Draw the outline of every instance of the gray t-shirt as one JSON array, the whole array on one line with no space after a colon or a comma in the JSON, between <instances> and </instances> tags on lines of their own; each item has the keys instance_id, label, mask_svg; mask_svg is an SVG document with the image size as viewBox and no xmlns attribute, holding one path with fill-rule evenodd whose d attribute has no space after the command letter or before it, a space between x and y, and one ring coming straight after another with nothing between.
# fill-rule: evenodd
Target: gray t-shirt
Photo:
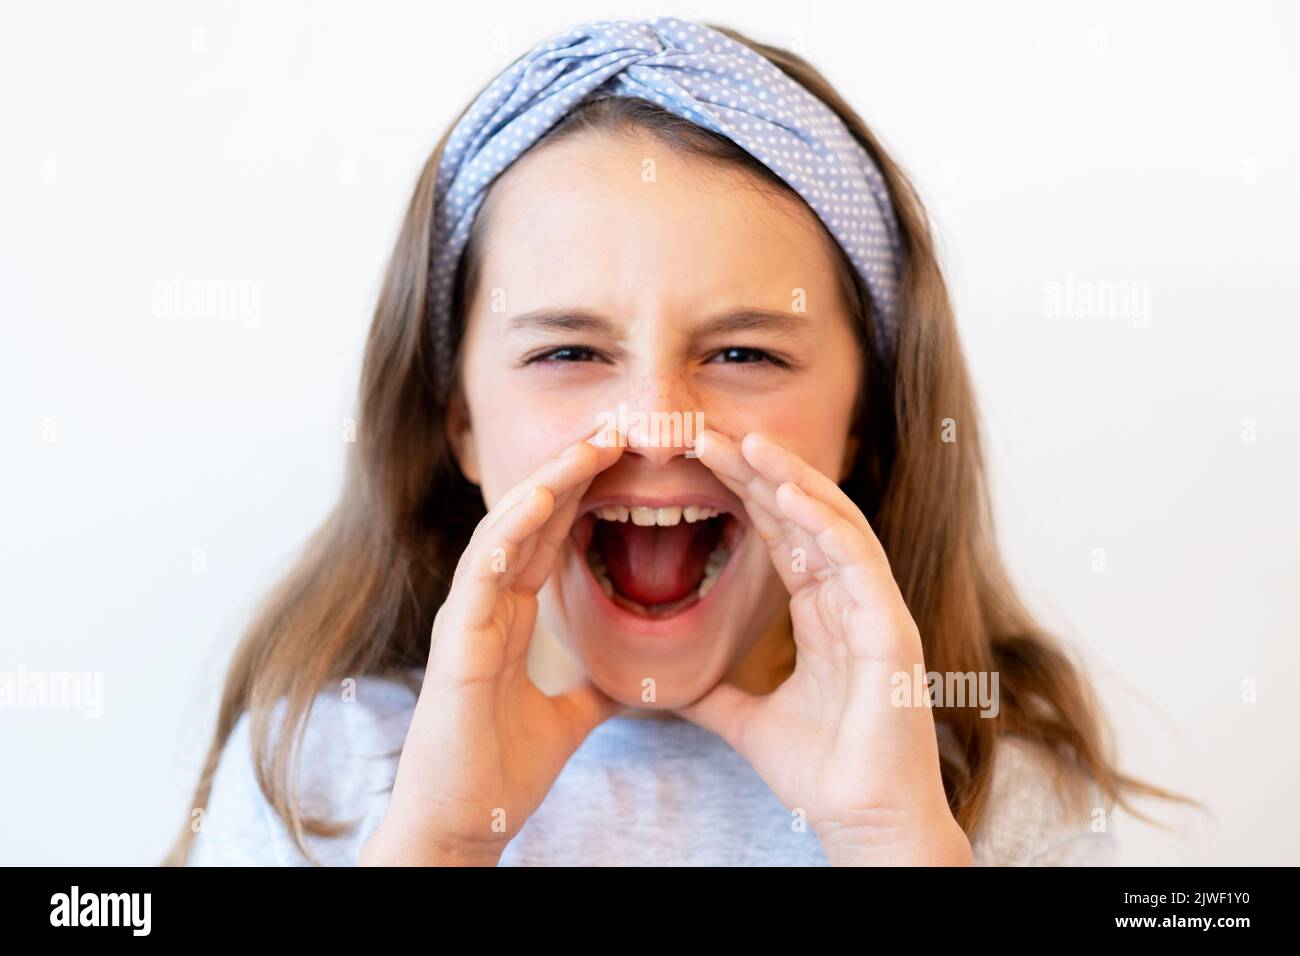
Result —
<instances>
[{"instance_id":1,"label":"gray t-shirt","mask_svg":"<svg viewBox=\"0 0 1300 956\"><path fill-rule=\"evenodd\" d=\"M499 865L799 866L828 864L817 836L784 807L746 761L720 737L683 719L615 716L595 728L567 763L541 805L506 848ZM304 737L298 794L304 813L357 823L348 834L331 838L307 836L308 845L321 865L355 865L361 848L383 817L417 696L399 681L371 676L357 679L354 700L334 691L322 691L315 700ZM1095 833L1092 819L1067 820L1051 787L1050 766L1036 743L1005 736L996 761L989 810L971 844L975 865L1116 865L1118 848L1107 818L1105 831ZM247 713L243 714L225 746L188 864L310 866L260 791L253 768ZM279 728L280 702L272 726Z\"/></svg>"}]
</instances>

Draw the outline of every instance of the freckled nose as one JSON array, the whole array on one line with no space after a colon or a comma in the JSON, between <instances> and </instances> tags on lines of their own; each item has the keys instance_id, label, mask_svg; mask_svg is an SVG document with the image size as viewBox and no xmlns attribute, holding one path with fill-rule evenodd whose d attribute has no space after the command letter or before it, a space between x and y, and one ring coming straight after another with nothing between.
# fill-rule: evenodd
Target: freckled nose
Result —
<instances>
[{"instance_id":1,"label":"freckled nose","mask_svg":"<svg viewBox=\"0 0 1300 956\"><path fill-rule=\"evenodd\" d=\"M627 403L628 431L628 450L655 464L663 464L690 451L697 433L701 409L696 393L686 375L675 371L645 377L632 392Z\"/></svg>"}]
</instances>

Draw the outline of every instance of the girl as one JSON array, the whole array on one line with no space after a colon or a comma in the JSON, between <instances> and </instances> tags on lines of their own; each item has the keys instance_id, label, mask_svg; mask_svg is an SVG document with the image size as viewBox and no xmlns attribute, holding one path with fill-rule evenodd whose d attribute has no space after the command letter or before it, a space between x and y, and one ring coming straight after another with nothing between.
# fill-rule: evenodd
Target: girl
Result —
<instances>
[{"instance_id":1,"label":"girl","mask_svg":"<svg viewBox=\"0 0 1300 956\"><path fill-rule=\"evenodd\" d=\"M415 189L370 330L362 378L358 440L341 501L250 629L234 657L191 819L166 862L313 864L1051 864L1115 862L1108 814L1130 794L1173 796L1118 772L1087 680L1017 601L993 544L972 392L921 202L859 117L805 60L723 28L664 19L588 23L526 53L473 102L434 150Z\"/></svg>"}]
</instances>

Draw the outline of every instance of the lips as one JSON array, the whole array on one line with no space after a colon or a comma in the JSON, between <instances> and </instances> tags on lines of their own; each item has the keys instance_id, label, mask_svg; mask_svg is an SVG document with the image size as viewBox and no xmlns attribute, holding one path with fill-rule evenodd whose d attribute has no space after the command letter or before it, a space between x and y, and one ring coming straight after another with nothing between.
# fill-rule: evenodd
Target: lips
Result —
<instances>
[{"instance_id":1,"label":"lips","mask_svg":"<svg viewBox=\"0 0 1300 956\"><path fill-rule=\"evenodd\" d=\"M728 562L741 529L729 509L717 502L674 503L630 500L597 503L589 507L575 525L575 544L586 557L589 569L608 600L641 617L662 618L677 615L704 598L719 579Z\"/></svg>"}]
</instances>

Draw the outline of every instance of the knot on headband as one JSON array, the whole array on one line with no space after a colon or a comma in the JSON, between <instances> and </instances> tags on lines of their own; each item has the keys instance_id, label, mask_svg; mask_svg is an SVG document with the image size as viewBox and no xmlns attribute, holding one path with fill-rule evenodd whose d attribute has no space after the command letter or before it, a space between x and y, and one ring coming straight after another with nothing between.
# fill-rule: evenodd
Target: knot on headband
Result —
<instances>
[{"instance_id":1,"label":"knot on headband","mask_svg":"<svg viewBox=\"0 0 1300 956\"><path fill-rule=\"evenodd\" d=\"M764 163L802 197L840 245L863 280L872 303L879 353L889 359L897 327L896 302L902 255L898 224L882 173L835 112L758 52L708 27L668 16L645 21L596 20L582 25L523 54L485 89L451 132L437 171L430 283L430 309L437 346L439 387L446 387L451 357L451 304L456 269L477 212L492 181L573 108L594 95L642 98L731 140Z\"/></svg>"}]
</instances>

